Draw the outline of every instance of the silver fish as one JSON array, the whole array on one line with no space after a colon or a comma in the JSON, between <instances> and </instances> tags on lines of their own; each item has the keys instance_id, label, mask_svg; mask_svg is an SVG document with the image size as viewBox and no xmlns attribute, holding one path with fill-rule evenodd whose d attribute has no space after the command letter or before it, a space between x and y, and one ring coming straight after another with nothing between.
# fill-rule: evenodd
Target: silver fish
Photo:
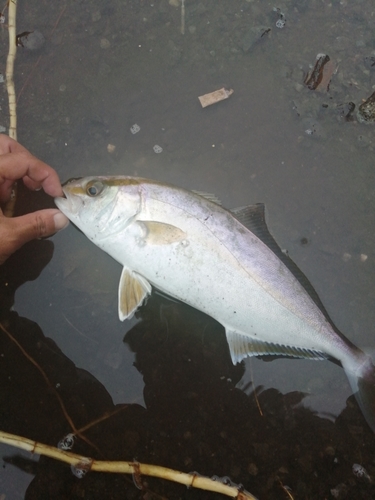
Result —
<instances>
[{"instance_id":1,"label":"silver fish","mask_svg":"<svg viewBox=\"0 0 375 500\"><path fill-rule=\"evenodd\" d=\"M121 320L131 317L151 291L153 287L210 315L224 326L233 364L248 356L280 355L313 359L333 358L342 364L365 417L375 433L375 369L369 356L356 347L337 330L306 278L297 267L280 249L266 228L263 205L250 206L230 211L222 207L213 196L189 191L147 179L124 176L99 176L70 181L64 187L65 198L55 198L56 205L91 241L118 261L123 267L119 285L119 316Z\"/></svg>"}]
</instances>

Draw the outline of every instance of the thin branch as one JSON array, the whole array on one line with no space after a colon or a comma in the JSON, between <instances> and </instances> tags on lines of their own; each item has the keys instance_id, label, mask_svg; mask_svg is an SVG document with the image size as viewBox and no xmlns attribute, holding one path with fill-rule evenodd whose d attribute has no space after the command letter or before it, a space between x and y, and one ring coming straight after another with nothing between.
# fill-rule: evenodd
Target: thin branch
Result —
<instances>
[{"instance_id":1,"label":"thin branch","mask_svg":"<svg viewBox=\"0 0 375 500\"><path fill-rule=\"evenodd\" d=\"M9 48L6 66L6 85L8 94L10 122L9 129L9 136L17 141L17 125L16 102L16 96L14 82L14 63L16 55L17 46L16 45L16 14L17 0L8 0L8 22L9 44ZM17 195L17 183L14 182L10 198L4 207L3 212L6 217L12 217L14 214L15 206Z\"/></svg>"},{"instance_id":2,"label":"thin branch","mask_svg":"<svg viewBox=\"0 0 375 500\"><path fill-rule=\"evenodd\" d=\"M9 103L10 124L9 129L9 136L17 141L17 126L16 103L16 96L14 82L14 65L17 47L16 44L16 16L17 0L10 0L8 6L8 21L9 43L9 49L6 66L6 81Z\"/></svg>"},{"instance_id":3,"label":"thin branch","mask_svg":"<svg viewBox=\"0 0 375 500\"><path fill-rule=\"evenodd\" d=\"M179 483L188 487L192 487L219 493L240 500L257 500L254 496L238 487L224 484L219 481L193 473L185 473L171 469L153 465L135 462L121 461L100 461L63 450L47 445L19 436L0 431L0 442L12 446L37 454L49 457L69 464L78 470L86 472L91 471L126 474L133 474L139 480L141 475L155 477Z\"/></svg>"}]
</instances>

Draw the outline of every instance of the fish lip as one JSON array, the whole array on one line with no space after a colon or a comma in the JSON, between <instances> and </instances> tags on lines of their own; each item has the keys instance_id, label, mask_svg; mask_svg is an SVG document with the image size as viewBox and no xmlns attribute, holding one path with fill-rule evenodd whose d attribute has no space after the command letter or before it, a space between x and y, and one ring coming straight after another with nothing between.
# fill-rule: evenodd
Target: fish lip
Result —
<instances>
[{"instance_id":1,"label":"fish lip","mask_svg":"<svg viewBox=\"0 0 375 500\"><path fill-rule=\"evenodd\" d=\"M56 205L63 213L69 217L69 215L73 215L78 213L83 203L79 197L71 195L68 188L64 184L63 188L63 192L64 196L54 198L54 201Z\"/></svg>"}]
</instances>

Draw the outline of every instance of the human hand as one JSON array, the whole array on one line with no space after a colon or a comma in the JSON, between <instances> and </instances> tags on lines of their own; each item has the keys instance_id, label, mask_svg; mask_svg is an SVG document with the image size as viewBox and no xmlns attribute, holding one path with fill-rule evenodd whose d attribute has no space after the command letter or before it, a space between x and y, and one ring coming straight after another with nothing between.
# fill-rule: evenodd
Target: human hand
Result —
<instances>
[{"instance_id":1,"label":"human hand","mask_svg":"<svg viewBox=\"0 0 375 500\"><path fill-rule=\"evenodd\" d=\"M17 142L6 135L0 133L0 205L5 204L10 198L13 184L17 180L22 179L24 184L31 190L38 190L43 188L45 192L53 197L63 196L61 184L57 174L51 167L35 157ZM4 263L7 258L25 243L36 238L46 237L51 235L67 226L69 222L68 218L57 209L45 209L17 217L11 218L6 217L0 208L0 264Z\"/></svg>"}]
</instances>

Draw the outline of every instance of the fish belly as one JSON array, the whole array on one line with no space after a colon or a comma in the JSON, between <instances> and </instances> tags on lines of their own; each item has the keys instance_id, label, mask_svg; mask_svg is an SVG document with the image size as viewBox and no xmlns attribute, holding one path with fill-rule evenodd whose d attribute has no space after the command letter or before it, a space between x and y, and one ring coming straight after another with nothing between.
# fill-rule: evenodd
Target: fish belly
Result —
<instances>
[{"instance_id":1,"label":"fish belly","mask_svg":"<svg viewBox=\"0 0 375 500\"><path fill-rule=\"evenodd\" d=\"M105 250L123 265L140 274L159 290L209 315L224 326L226 330L248 336L259 341L323 352L340 359L345 356L343 342L333 331L323 315L320 330L280 302L272 293L271 289L261 285L252 275L260 272L258 263L250 269L248 265L239 258L240 250L233 252L233 241L237 237L232 233L228 242L219 238L212 231L192 229L184 226L188 239L169 245L149 245L132 238L125 238ZM291 276L292 287L298 286L298 282ZM300 286L299 293L308 295ZM281 273L290 271L281 267ZM311 300L311 308L316 307ZM319 316L314 310L311 314Z\"/></svg>"}]
</instances>

